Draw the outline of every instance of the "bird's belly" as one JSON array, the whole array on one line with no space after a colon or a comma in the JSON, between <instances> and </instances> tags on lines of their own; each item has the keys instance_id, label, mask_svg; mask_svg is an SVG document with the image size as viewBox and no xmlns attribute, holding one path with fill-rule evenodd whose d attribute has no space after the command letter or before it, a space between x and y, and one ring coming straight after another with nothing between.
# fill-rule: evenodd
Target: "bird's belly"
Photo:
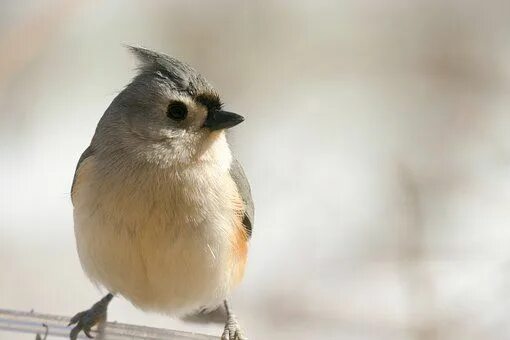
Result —
<instances>
[{"instance_id":1,"label":"bird's belly","mask_svg":"<svg viewBox=\"0 0 510 340\"><path fill-rule=\"evenodd\" d=\"M225 192L215 194L216 200L203 196L195 197L189 193L181 193L174 190L171 194L157 193L123 192L122 186L87 185L79 184L73 196L75 228L78 252L83 268L92 281L103 286L111 292L120 294L142 309L174 314L182 314L206 306L212 306L221 302L242 277L246 256L246 240L242 231L241 219L235 206L234 193L227 187Z\"/></svg>"},{"instance_id":2,"label":"bird's belly","mask_svg":"<svg viewBox=\"0 0 510 340\"><path fill-rule=\"evenodd\" d=\"M235 283L235 266L232 262L231 246L228 238L218 238L213 235L205 236L188 229L184 226L173 226L168 230L167 226L156 226L152 220L135 233L122 228L118 228L110 223L92 218L75 224L79 255L84 269L91 279L107 288L111 292L121 294L136 305L143 309L179 314L199 308L216 304L225 298ZM202 226L206 231L209 226Z\"/></svg>"}]
</instances>

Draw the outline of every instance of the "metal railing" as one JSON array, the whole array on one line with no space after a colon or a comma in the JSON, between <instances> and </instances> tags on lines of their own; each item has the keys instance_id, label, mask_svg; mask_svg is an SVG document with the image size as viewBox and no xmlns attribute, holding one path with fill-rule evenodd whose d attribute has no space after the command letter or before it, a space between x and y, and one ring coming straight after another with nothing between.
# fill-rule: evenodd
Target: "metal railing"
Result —
<instances>
[{"instance_id":1,"label":"metal railing","mask_svg":"<svg viewBox=\"0 0 510 340\"><path fill-rule=\"evenodd\" d=\"M0 309L0 331L24 333L33 334L35 340L38 333L44 339L44 334L48 331L48 336L66 338L68 338L71 327L66 326L71 318L67 317L31 312L25 312L10 310ZM130 339L139 340L143 339L154 340L158 339L173 340L188 340L192 339L201 340L218 340L219 338L214 336L156 328L111 322L106 322L104 329L104 334L99 334L95 331L90 332L95 336L96 340L103 339L111 340ZM84 334L80 334L79 339L88 339Z\"/></svg>"}]
</instances>

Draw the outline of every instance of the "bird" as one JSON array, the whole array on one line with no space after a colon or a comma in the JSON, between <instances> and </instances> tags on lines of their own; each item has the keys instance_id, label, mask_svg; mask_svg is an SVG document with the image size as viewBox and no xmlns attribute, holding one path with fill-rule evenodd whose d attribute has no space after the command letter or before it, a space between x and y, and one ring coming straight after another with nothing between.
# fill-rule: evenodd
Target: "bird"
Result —
<instances>
[{"instance_id":1,"label":"bird","mask_svg":"<svg viewBox=\"0 0 510 340\"><path fill-rule=\"evenodd\" d=\"M76 339L82 330L89 338L92 327L106 320L108 305L115 296L121 296L143 311L163 313L172 316L182 316L202 310L210 310L223 305L226 311L226 318L221 340L241 340L246 339L229 304L229 298L243 278L254 221L254 208L250 186L242 166L232 154L225 131L245 121L243 116L226 110L217 91L204 77L189 65L165 54L142 47L126 46L136 58L138 65L136 76L113 100L100 119L90 143L78 160L71 189L71 196L77 253L83 270L90 280L109 293L90 308L76 314L71 320L70 339Z\"/></svg>"}]
</instances>

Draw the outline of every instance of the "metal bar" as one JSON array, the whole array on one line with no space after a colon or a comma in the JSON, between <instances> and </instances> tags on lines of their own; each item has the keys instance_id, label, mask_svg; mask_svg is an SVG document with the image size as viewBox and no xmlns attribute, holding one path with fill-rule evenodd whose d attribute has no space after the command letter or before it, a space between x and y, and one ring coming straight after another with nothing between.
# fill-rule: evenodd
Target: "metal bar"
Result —
<instances>
[{"instance_id":1,"label":"metal bar","mask_svg":"<svg viewBox=\"0 0 510 340\"><path fill-rule=\"evenodd\" d=\"M65 338L69 338L70 327L67 327L70 318L68 317L28 312L0 309L0 330L6 331L45 335L44 334L46 330L43 324L47 325L49 331L47 335ZM145 339L152 340L162 339L169 340L218 340L219 338L214 336L156 328L111 322L106 322L105 332L102 336L103 339L114 340L128 339L141 340ZM81 333L79 339L89 339ZM92 334L99 335L94 330Z\"/></svg>"}]
</instances>

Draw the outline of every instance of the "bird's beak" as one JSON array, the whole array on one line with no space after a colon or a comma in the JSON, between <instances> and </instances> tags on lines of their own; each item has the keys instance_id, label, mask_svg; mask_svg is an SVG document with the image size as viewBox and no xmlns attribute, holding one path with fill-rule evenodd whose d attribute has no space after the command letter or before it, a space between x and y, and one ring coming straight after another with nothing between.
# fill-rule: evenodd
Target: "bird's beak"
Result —
<instances>
[{"instance_id":1,"label":"bird's beak","mask_svg":"<svg viewBox=\"0 0 510 340\"><path fill-rule=\"evenodd\" d=\"M211 130L217 130L229 128L239 124L244 121L244 117L235 113L225 111L215 110L211 110L208 114L203 126L208 128Z\"/></svg>"}]
</instances>

